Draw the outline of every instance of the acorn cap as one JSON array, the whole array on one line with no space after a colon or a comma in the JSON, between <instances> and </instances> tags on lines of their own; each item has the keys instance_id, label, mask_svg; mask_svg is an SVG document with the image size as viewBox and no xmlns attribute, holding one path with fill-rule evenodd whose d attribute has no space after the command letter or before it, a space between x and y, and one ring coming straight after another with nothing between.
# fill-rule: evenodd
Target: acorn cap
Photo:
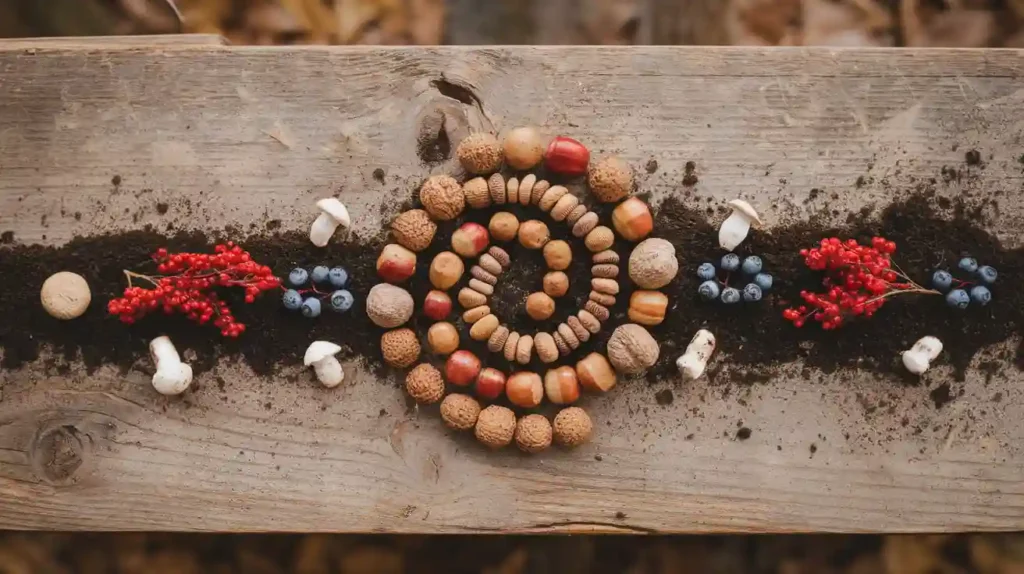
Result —
<instances>
[{"instance_id":1,"label":"acorn cap","mask_svg":"<svg viewBox=\"0 0 1024 574\"><path fill-rule=\"evenodd\" d=\"M307 367L322 360L327 357L337 354L341 349L340 345L325 341L314 341L307 349L304 356L304 365Z\"/></svg>"},{"instance_id":2,"label":"acorn cap","mask_svg":"<svg viewBox=\"0 0 1024 574\"><path fill-rule=\"evenodd\" d=\"M748 202L740 199L735 199L726 203L735 211L737 211L744 215L752 224L759 226L763 224L757 213Z\"/></svg>"}]
</instances>

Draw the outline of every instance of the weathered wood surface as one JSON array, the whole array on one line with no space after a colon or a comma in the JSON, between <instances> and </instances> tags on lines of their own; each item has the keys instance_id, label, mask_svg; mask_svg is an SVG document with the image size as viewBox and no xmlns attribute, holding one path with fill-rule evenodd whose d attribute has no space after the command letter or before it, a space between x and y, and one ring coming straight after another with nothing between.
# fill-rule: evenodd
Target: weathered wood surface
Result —
<instances>
[{"instance_id":1,"label":"weathered wood surface","mask_svg":"<svg viewBox=\"0 0 1024 574\"><path fill-rule=\"evenodd\" d=\"M582 136L598 154L618 152L639 167L653 157L661 168L640 183L656 197L679 192L684 162L698 163L698 194L724 200L743 195L763 208L768 221L809 214L803 200L812 187L841 192L843 199L828 206L844 211L890 197L889 189L936 176L942 166L962 163L964 149L978 148L986 157L978 188L1016 192L1001 199L996 229L1015 245L1024 216L1020 156L1024 125L1024 55L1016 51L884 51L639 48L378 49L182 47L0 50L0 230L14 230L19 241L61 243L76 235L172 220L179 226L241 224L277 217L296 230L309 224L313 199L339 191L362 232L379 230L382 204L408 195L428 172L415 153L422 112L440 105L459 123L507 127L529 123ZM939 411L930 404L929 389L950 375L940 368L918 388L855 373L801 375L800 365L766 383L746 388L723 382L623 384L607 397L586 402L599 426L594 442L578 450L529 458L510 452L491 454L443 430L435 411L407 411L401 390L350 366L350 380L337 390L256 380L241 365L223 364L186 401L158 398L142 373L47 376L41 366L0 374L0 524L3 528L476 532L934 531L1024 529L1024 400L1018 372L1009 367L988 380L975 371L952 389L961 395ZM466 103L446 98L446 81L466 86ZM658 407L652 394L674 387L676 402ZM52 473L53 458L71 462L67 480ZM749 440L734 440L738 420L754 430ZM232 403L221 402L214 376L223 377ZM168 200L172 211L161 218L150 206ZM382 185L371 176L377 167L388 173ZM955 195L964 183L942 188ZM138 223L123 214L142 211Z\"/></svg>"}]
</instances>

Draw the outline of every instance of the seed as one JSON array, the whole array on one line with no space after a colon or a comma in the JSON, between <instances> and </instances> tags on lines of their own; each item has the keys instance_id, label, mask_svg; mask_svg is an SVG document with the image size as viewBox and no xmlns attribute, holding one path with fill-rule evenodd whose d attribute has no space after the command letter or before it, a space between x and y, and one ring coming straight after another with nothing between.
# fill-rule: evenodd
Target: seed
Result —
<instances>
[{"instance_id":1,"label":"seed","mask_svg":"<svg viewBox=\"0 0 1024 574\"><path fill-rule=\"evenodd\" d=\"M584 237L598 225L599 221L599 216L593 212L587 212L574 223L572 229L572 234L576 237Z\"/></svg>"},{"instance_id":2,"label":"seed","mask_svg":"<svg viewBox=\"0 0 1024 574\"><path fill-rule=\"evenodd\" d=\"M594 254L592 261L596 264L618 264L620 259L618 253L611 250L607 250Z\"/></svg>"},{"instance_id":3,"label":"seed","mask_svg":"<svg viewBox=\"0 0 1024 574\"><path fill-rule=\"evenodd\" d=\"M592 274L594 277L605 278L616 278L619 273L619 269L617 265L613 264L599 264L592 267Z\"/></svg>"},{"instance_id":4,"label":"seed","mask_svg":"<svg viewBox=\"0 0 1024 574\"><path fill-rule=\"evenodd\" d=\"M549 333L543 332L538 332L534 340L534 343L538 357L542 362L547 363L553 362L558 359L559 353L553 337Z\"/></svg>"},{"instance_id":5,"label":"seed","mask_svg":"<svg viewBox=\"0 0 1024 574\"><path fill-rule=\"evenodd\" d=\"M559 199L555 206L551 210L550 215L554 221L564 221L567 217L569 213L579 205L579 199L575 196L570 194L566 194Z\"/></svg>"},{"instance_id":6,"label":"seed","mask_svg":"<svg viewBox=\"0 0 1024 574\"><path fill-rule=\"evenodd\" d=\"M491 203L491 199L487 181L482 177L476 177L463 184L463 192L465 196L467 204L472 208L478 209L489 207Z\"/></svg>"},{"instance_id":7,"label":"seed","mask_svg":"<svg viewBox=\"0 0 1024 574\"><path fill-rule=\"evenodd\" d=\"M549 188L542 197L538 205L542 210L546 212L550 211L561 198L568 193L568 189L564 186L556 185Z\"/></svg>"},{"instance_id":8,"label":"seed","mask_svg":"<svg viewBox=\"0 0 1024 574\"><path fill-rule=\"evenodd\" d=\"M505 359L510 362L514 360L516 356L518 342L520 338L520 334L517 332L511 332L508 337L504 345L503 354Z\"/></svg>"},{"instance_id":9,"label":"seed","mask_svg":"<svg viewBox=\"0 0 1024 574\"><path fill-rule=\"evenodd\" d=\"M524 335L520 337L516 346L515 358L517 362L524 365L529 363L532 355L534 344L534 340L532 336L528 335Z\"/></svg>"},{"instance_id":10,"label":"seed","mask_svg":"<svg viewBox=\"0 0 1024 574\"><path fill-rule=\"evenodd\" d=\"M607 294L596 291L591 291L589 296L589 300L593 301L603 306L610 306L614 305L616 301L616 297L612 295Z\"/></svg>"},{"instance_id":11,"label":"seed","mask_svg":"<svg viewBox=\"0 0 1024 574\"><path fill-rule=\"evenodd\" d=\"M553 271L545 274L542 281L543 291L551 297L562 297L567 293L569 286L569 280L567 275L561 271Z\"/></svg>"},{"instance_id":12,"label":"seed","mask_svg":"<svg viewBox=\"0 0 1024 574\"><path fill-rule=\"evenodd\" d=\"M475 278L471 278L468 284L470 288L486 296L492 295L494 291L493 285L477 279Z\"/></svg>"},{"instance_id":13,"label":"seed","mask_svg":"<svg viewBox=\"0 0 1024 574\"><path fill-rule=\"evenodd\" d=\"M609 249L614 242L614 234L611 229L605 226L597 226L587 234L584 241L588 249L593 252L598 252Z\"/></svg>"},{"instance_id":14,"label":"seed","mask_svg":"<svg viewBox=\"0 0 1024 574\"><path fill-rule=\"evenodd\" d=\"M604 321L608 319L610 315L609 309L593 301L588 301L584 304L584 309L590 313L600 321Z\"/></svg>"},{"instance_id":15,"label":"seed","mask_svg":"<svg viewBox=\"0 0 1024 574\"><path fill-rule=\"evenodd\" d=\"M559 354L562 356L567 356L572 350L561 334L556 332L553 336L554 341Z\"/></svg>"},{"instance_id":16,"label":"seed","mask_svg":"<svg viewBox=\"0 0 1024 574\"><path fill-rule=\"evenodd\" d=\"M503 176L499 173L495 173L490 176L487 182L491 201L496 204L505 204L505 198L506 184Z\"/></svg>"},{"instance_id":17,"label":"seed","mask_svg":"<svg viewBox=\"0 0 1024 574\"><path fill-rule=\"evenodd\" d=\"M489 351L494 353L502 351L506 342L509 337L510 331L506 325L501 325L491 334L487 345Z\"/></svg>"},{"instance_id":18,"label":"seed","mask_svg":"<svg viewBox=\"0 0 1024 574\"><path fill-rule=\"evenodd\" d=\"M484 305L487 303L487 298L484 294L464 286L458 293L458 302L465 308L470 309Z\"/></svg>"},{"instance_id":19,"label":"seed","mask_svg":"<svg viewBox=\"0 0 1024 574\"><path fill-rule=\"evenodd\" d=\"M482 254L479 259L479 266L485 271L496 277L502 273L502 266L499 261L489 254Z\"/></svg>"},{"instance_id":20,"label":"seed","mask_svg":"<svg viewBox=\"0 0 1024 574\"><path fill-rule=\"evenodd\" d=\"M513 177L508 180L507 185L507 202L513 204L518 202L519 186L519 182L517 178Z\"/></svg>"},{"instance_id":21,"label":"seed","mask_svg":"<svg viewBox=\"0 0 1024 574\"><path fill-rule=\"evenodd\" d=\"M471 277L492 285L496 285L497 281L497 276L487 271L477 264L471 268Z\"/></svg>"},{"instance_id":22,"label":"seed","mask_svg":"<svg viewBox=\"0 0 1024 574\"><path fill-rule=\"evenodd\" d=\"M566 323L560 323L557 329L557 332L570 348L574 350L579 347L580 341L571 327Z\"/></svg>"},{"instance_id":23,"label":"seed","mask_svg":"<svg viewBox=\"0 0 1024 574\"><path fill-rule=\"evenodd\" d=\"M518 237L520 244L528 249L540 249L550 240L550 232L548 226L543 222L539 220L529 220L524 222L520 225Z\"/></svg>"},{"instance_id":24,"label":"seed","mask_svg":"<svg viewBox=\"0 0 1024 574\"><path fill-rule=\"evenodd\" d=\"M490 308L486 305L482 305L467 310L462 314L463 321L468 324L472 324L478 321L482 318L490 313Z\"/></svg>"},{"instance_id":25,"label":"seed","mask_svg":"<svg viewBox=\"0 0 1024 574\"><path fill-rule=\"evenodd\" d=\"M538 205L542 197L552 185L547 180L539 180L533 187L530 200L533 205Z\"/></svg>"},{"instance_id":26,"label":"seed","mask_svg":"<svg viewBox=\"0 0 1024 574\"><path fill-rule=\"evenodd\" d=\"M598 292L610 295L614 295L618 294L619 290L618 282L613 279L603 278L597 278L591 279L592 288Z\"/></svg>"},{"instance_id":27,"label":"seed","mask_svg":"<svg viewBox=\"0 0 1024 574\"><path fill-rule=\"evenodd\" d=\"M520 183L518 191L518 200L521 205L530 205L532 189L536 182L536 176L533 174L527 174Z\"/></svg>"},{"instance_id":28,"label":"seed","mask_svg":"<svg viewBox=\"0 0 1024 574\"><path fill-rule=\"evenodd\" d=\"M509 254L503 249L497 246L493 246L489 248L488 252L492 257L498 261L502 269L506 269L510 266L511 262Z\"/></svg>"},{"instance_id":29,"label":"seed","mask_svg":"<svg viewBox=\"0 0 1024 574\"><path fill-rule=\"evenodd\" d=\"M573 316L569 316L566 321L567 324L580 342L585 342L589 340L591 334L583 325L579 317Z\"/></svg>"},{"instance_id":30,"label":"seed","mask_svg":"<svg viewBox=\"0 0 1024 574\"><path fill-rule=\"evenodd\" d=\"M493 238L498 241L509 241L515 238L518 231L519 221L517 217L511 213L502 211L494 214L491 218L488 224L488 231Z\"/></svg>"},{"instance_id":31,"label":"seed","mask_svg":"<svg viewBox=\"0 0 1024 574\"><path fill-rule=\"evenodd\" d=\"M566 218L567 225L574 226L577 221L585 214L588 212L586 206L582 204L579 204L570 212Z\"/></svg>"},{"instance_id":32,"label":"seed","mask_svg":"<svg viewBox=\"0 0 1024 574\"><path fill-rule=\"evenodd\" d=\"M480 341L488 340L489 338L499 326L499 319L493 314L489 314L473 324L470 330L470 336L473 340Z\"/></svg>"},{"instance_id":33,"label":"seed","mask_svg":"<svg viewBox=\"0 0 1024 574\"><path fill-rule=\"evenodd\" d=\"M599 320L585 308L578 311L577 316L582 324L591 334L595 334L599 332L601 327L601 324Z\"/></svg>"},{"instance_id":34,"label":"seed","mask_svg":"<svg viewBox=\"0 0 1024 574\"><path fill-rule=\"evenodd\" d=\"M543 255L548 268L552 270L562 271L566 269L570 266L572 258L572 250L570 246L566 241L560 240L555 240L547 243L543 249Z\"/></svg>"}]
</instances>

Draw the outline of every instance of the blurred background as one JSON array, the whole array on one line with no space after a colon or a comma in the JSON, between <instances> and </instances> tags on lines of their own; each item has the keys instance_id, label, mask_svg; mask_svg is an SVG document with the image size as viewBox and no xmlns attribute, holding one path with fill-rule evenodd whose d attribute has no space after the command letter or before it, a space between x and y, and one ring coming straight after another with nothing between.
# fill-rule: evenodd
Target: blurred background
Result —
<instances>
[{"instance_id":1,"label":"blurred background","mask_svg":"<svg viewBox=\"0 0 1024 574\"><path fill-rule=\"evenodd\" d=\"M790 46L1024 47L1024 0L0 0L0 37L69 36L188 33L220 34L234 44L276 45L287 44L663 44ZM520 537L496 536L398 536L87 534L0 533L0 574L310 574L401 573L570 574L596 572L646 574L1024 574L1024 537L1017 535L637 537L600 536Z\"/></svg>"}]
</instances>

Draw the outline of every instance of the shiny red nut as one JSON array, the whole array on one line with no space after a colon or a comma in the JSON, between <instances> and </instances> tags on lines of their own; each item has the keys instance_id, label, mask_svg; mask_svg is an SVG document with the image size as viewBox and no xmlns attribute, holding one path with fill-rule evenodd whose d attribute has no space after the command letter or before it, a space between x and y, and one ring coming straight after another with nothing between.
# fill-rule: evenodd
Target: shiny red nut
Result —
<instances>
[{"instance_id":1,"label":"shiny red nut","mask_svg":"<svg viewBox=\"0 0 1024 574\"><path fill-rule=\"evenodd\" d=\"M479 374L475 383L475 391L477 396L482 399L489 400L495 400L501 396L505 391L506 377L501 371L493 368L484 368Z\"/></svg>"},{"instance_id":2,"label":"shiny red nut","mask_svg":"<svg viewBox=\"0 0 1024 574\"><path fill-rule=\"evenodd\" d=\"M467 386L474 382L481 370L481 362L479 358L471 352L466 350L458 350L451 354L446 362L445 369L445 376L449 383L460 386Z\"/></svg>"},{"instance_id":3,"label":"shiny red nut","mask_svg":"<svg viewBox=\"0 0 1024 574\"><path fill-rule=\"evenodd\" d=\"M544 155L545 165L550 171L561 174L575 176L587 174L590 157L590 151L582 144L576 140L564 136L560 136L553 139L549 145Z\"/></svg>"},{"instance_id":4,"label":"shiny red nut","mask_svg":"<svg viewBox=\"0 0 1024 574\"><path fill-rule=\"evenodd\" d=\"M451 313L452 307L452 301L449 295L442 291L436 290L432 290L426 295L423 306L423 312L425 316L436 321L442 321Z\"/></svg>"}]
</instances>

